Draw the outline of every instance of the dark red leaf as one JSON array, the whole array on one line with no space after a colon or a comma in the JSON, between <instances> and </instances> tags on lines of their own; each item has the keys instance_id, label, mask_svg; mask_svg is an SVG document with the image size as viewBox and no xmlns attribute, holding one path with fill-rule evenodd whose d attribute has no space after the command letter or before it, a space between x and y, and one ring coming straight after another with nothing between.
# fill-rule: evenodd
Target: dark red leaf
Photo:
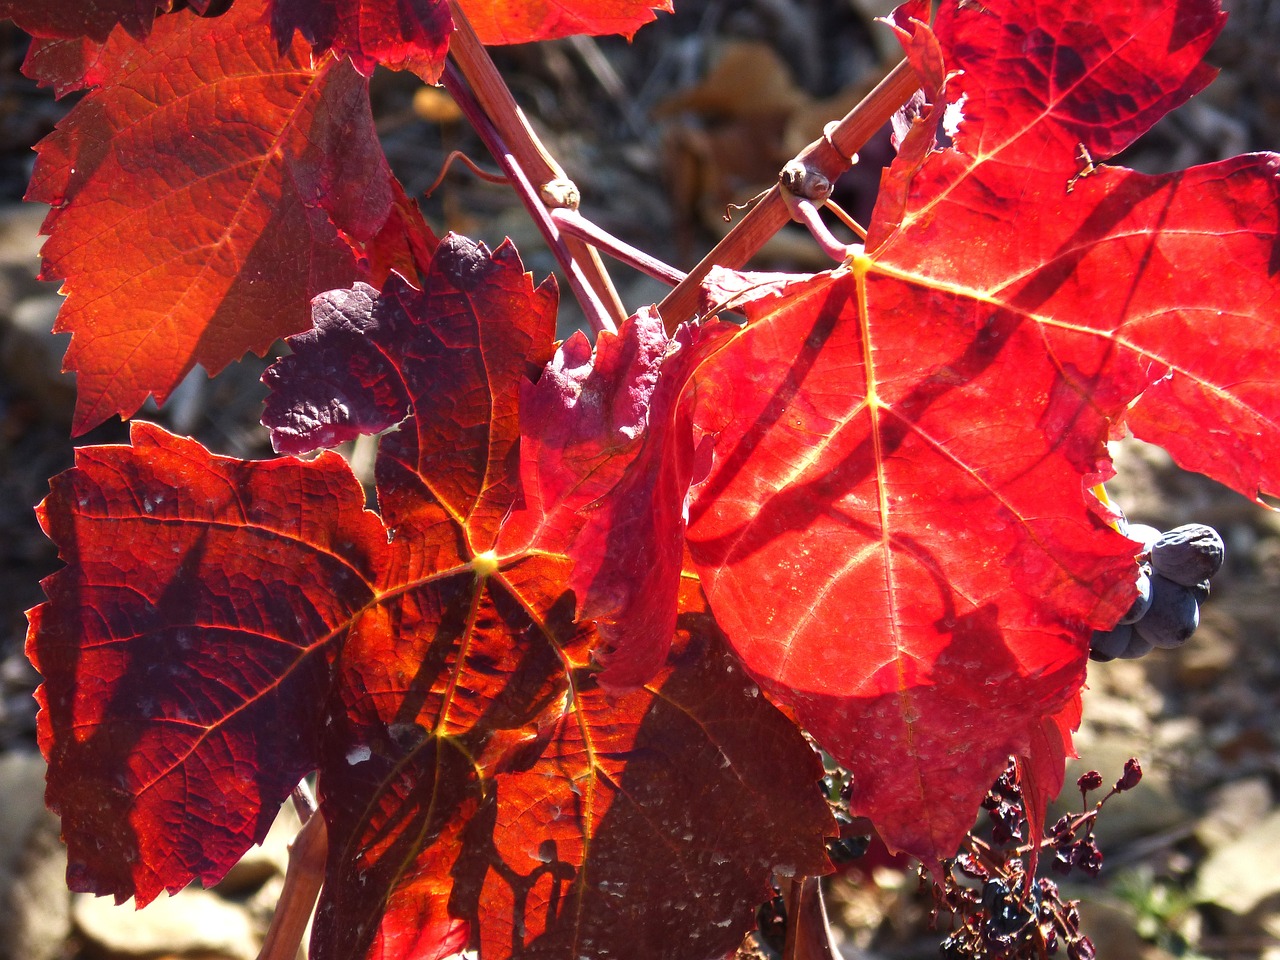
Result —
<instances>
[{"instance_id":1,"label":"dark red leaf","mask_svg":"<svg viewBox=\"0 0 1280 960\"><path fill-rule=\"evenodd\" d=\"M1029 747L1025 754L1017 758L1018 781L1022 791L1028 828L1027 842L1030 846L1028 873L1034 875L1039 852L1039 845L1045 834L1045 819L1049 803L1060 794L1065 781L1065 757L1077 757L1072 742L1072 733L1079 728L1082 715L1082 695L1078 692L1058 713L1043 717L1038 728L1032 731Z\"/></svg>"},{"instance_id":2,"label":"dark red leaf","mask_svg":"<svg viewBox=\"0 0 1280 960\"><path fill-rule=\"evenodd\" d=\"M951 856L981 796L1011 754L1022 754L1081 688L1089 631L1115 622L1133 591L1132 549L1102 523L1087 489L1110 472L1102 442L1123 423L1246 494L1280 490L1280 382L1273 359L1280 339L1276 263L1280 157L1255 155L1159 178L1107 167L1088 174L1078 145L1098 156L1118 149L1209 79L1199 60L1220 21L1216 3L1137 2L1098 18L1096 5L1004 1L944 7L938 38L948 71L965 71L938 99L963 117L951 148L920 150L934 135L929 120L908 135L870 227L867 251L832 273L797 281L739 278L713 288L736 293L752 322L697 375L700 428L716 441L716 465L691 510L690 546L717 616L746 664L856 776L855 811L871 817L890 844L929 860ZM904 32L914 57L928 65L930 40L921 23ZM1041 738L1034 755L1048 768L1048 742Z\"/></svg>"},{"instance_id":3,"label":"dark red leaf","mask_svg":"<svg viewBox=\"0 0 1280 960\"><path fill-rule=\"evenodd\" d=\"M37 36L33 38L22 66L23 73L43 86L52 86L57 98L75 90L102 85L108 80L101 66L105 45L86 38L64 39L49 39Z\"/></svg>"},{"instance_id":4,"label":"dark red leaf","mask_svg":"<svg viewBox=\"0 0 1280 960\"><path fill-rule=\"evenodd\" d=\"M186 12L162 18L145 46L117 31L97 56L94 76L111 77L110 84L88 94L41 144L29 196L54 206L44 225L44 278L62 280L68 297L56 329L73 334L66 363L78 376L77 433L116 413L130 415L151 392L162 400L197 362L213 373L248 350L263 352L277 338L305 327L310 297L355 279L356 263L349 241L369 240L384 226L392 200L391 177L372 127L365 81L348 66L328 59L313 67L310 53L300 43L282 60L263 31L253 29L261 4L240 0L226 16L205 20Z\"/></svg>"},{"instance_id":5,"label":"dark red leaf","mask_svg":"<svg viewBox=\"0 0 1280 960\"><path fill-rule=\"evenodd\" d=\"M580 598L579 615L595 620L603 642L595 658L605 669L599 681L614 691L634 688L649 680L663 663L676 620L676 589L684 558L685 496L698 468L689 405L681 399L690 377L735 328L725 323L683 327L669 339L657 314L646 310L627 320L617 335L599 334L594 353L580 333L564 343L536 385L527 385L522 403L522 479L525 510L512 517L504 531L504 546L539 539L563 544L576 563L570 583Z\"/></svg>"},{"instance_id":6,"label":"dark red leaf","mask_svg":"<svg viewBox=\"0 0 1280 960\"><path fill-rule=\"evenodd\" d=\"M372 598L386 539L377 517L364 511L362 489L339 458L330 454L312 462L249 463L212 457L197 444L143 423L133 424L132 446L80 448L75 469L56 477L39 516L68 566L43 583L50 601L32 611L29 655L45 680L40 690L39 741L49 762L48 800L61 815L71 888L147 903L163 890L176 891L194 879L215 883L266 830L294 785L317 764L332 659L349 618Z\"/></svg>"},{"instance_id":7,"label":"dark red leaf","mask_svg":"<svg viewBox=\"0 0 1280 960\"><path fill-rule=\"evenodd\" d=\"M0 18L12 19L23 30L35 36L50 38L87 38L100 42L105 41L115 26L119 25L132 36L142 39L149 33L157 14L164 11L164 0L59 0L55 2L40 0L0 0Z\"/></svg>"},{"instance_id":8,"label":"dark red leaf","mask_svg":"<svg viewBox=\"0 0 1280 960\"><path fill-rule=\"evenodd\" d=\"M672 0L522 0L518 3L496 4L482 0L459 0L467 18L485 44L512 44L559 38L577 34L598 35L620 34L629 38L643 25L655 19L655 12L671 12Z\"/></svg>"},{"instance_id":9,"label":"dark red leaf","mask_svg":"<svg viewBox=\"0 0 1280 960\"><path fill-rule=\"evenodd\" d=\"M332 52L339 57L348 57L366 77L378 63L393 69L411 68L431 82L439 78L453 25L447 0L271 0L271 26L283 50L290 45L295 31L300 32L318 53Z\"/></svg>"},{"instance_id":10,"label":"dark red leaf","mask_svg":"<svg viewBox=\"0 0 1280 960\"><path fill-rule=\"evenodd\" d=\"M514 493L520 383L551 356L557 296L553 281L535 289L510 243L492 253L483 245L452 234L441 241L421 293L394 275L380 297L367 285L328 294L317 303L317 329L289 340L295 354L270 367L263 380L273 389L264 417L277 449L303 453L358 434L386 429L415 411L414 421L383 441L383 459L396 478L378 477L383 516L393 527L410 520L428 500L471 529L478 542L492 539ZM438 317L451 318L448 326L439 325Z\"/></svg>"},{"instance_id":11,"label":"dark red leaf","mask_svg":"<svg viewBox=\"0 0 1280 960\"><path fill-rule=\"evenodd\" d=\"M420 276L426 273L439 240L424 220L417 202L407 196L399 182L393 178L392 183L393 202L385 224L379 232L365 244L365 253L369 261L367 269L369 283L380 290L393 270L417 285L421 284Z\"/></svg>"}]
</instances>

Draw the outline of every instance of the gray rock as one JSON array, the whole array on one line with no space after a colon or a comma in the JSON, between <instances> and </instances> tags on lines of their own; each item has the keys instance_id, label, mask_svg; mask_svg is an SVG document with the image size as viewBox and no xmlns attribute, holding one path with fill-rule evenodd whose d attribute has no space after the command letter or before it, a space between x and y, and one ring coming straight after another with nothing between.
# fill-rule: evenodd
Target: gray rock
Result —
<instances>
[{"instance_id":1,"label":"gray rock","mask_svg":"<svg viewBox=\"0 0 1280 960\"><path fill-rule=\"evenodd\" d=\"M157 954L190 955L217 955L238 960L254 960L260 945L246 910L198 887L190 887L171 897L162 896L141 910L136 910L131 900L117 907L110 899L81 894L74 895L72 913L76 930L98 950L120 958L153 956Z\"/></svg>"},{"instance_id":2,"label":"gray rock","mask_svg":"<svg viewBox=\"0 0 1280 960\"><path fill-rule=\"evenodd\" d=\"M46 809L43 801L45 765L41 755L30 752L13 752L0 756L0 825L0 957L4 960L49 960L61 954L70 928L70 896L65 882L66 859L57 818Z\"/></svg>"},{"instance_id":3,"label":"gray rock","mask_svg":"<svg viewBox=\"0 0 1280 960\"><path fill-rule=\"evenodd\" d=\"M1195 833L1196 839L1209 851L1213 851L1235 840L1267 816L1273 805L1272 793L1268 781L1262 777L1252 777L1223 785L1213 792L1209 798L1208 809L1197 825Z\"/></svg>"},{"instance_id":4,"label":"gray rock","mask_svg":"<svg viewBox=\"0 0 1280 960\"><path fill-rule=\"evenodd\" d=\"M1214 849L1201 866L1193 893L1199 902L1214 904L1238 916L1248 915L1261 907L1280 906L1280 810L1276 810L1260 821L1246 827L1231 840Z\"/></svg>"}]
</instances>

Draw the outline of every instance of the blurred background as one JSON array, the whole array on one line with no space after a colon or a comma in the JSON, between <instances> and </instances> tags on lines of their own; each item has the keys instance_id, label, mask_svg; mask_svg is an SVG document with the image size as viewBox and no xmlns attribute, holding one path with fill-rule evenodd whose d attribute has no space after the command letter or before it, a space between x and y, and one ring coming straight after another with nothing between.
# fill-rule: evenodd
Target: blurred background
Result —
<instances>
[{"instance_id":1,"label":"blurred background","mask_svg":"<svg viewBox=\"0 0 1280 960\"><path fill-rule=\"evenodd\" d=\"M1203 478L1182 472L1158 449L1128 440L1115 447L1119 475L1107 488L1132 519L1164 529L1196 520L1219 528L1229 551L1195 638L1180 650L1090 666L1084 721L1068 782L1089 768L1111 783L1129 756L1139 757L1147 774L1138 789L1109 801L1097 828L1106 863L1098 880L1063 884L1064 895L1077 898L1101 960L1280 957L1280 516ZM861 98L899 57L888 29L873 22L892 6L869 0L677 0L678 13L640 31L634 41L581 39L494 51L500 68L549 149L583 191L582 212L607 230L677 267L688 269L727 230L726 205L745 202L770 184L782 164ZM37 143L76 101L74 95L58 101L19 74L26 38L6 23L0 38L0 959L175 957L252 960L271 914L296 820L287 809L273 833L216 889L163 898L142 912L67 892L56 820L42 807L43 765L34 745L34 672L22 654L26 610L43 599L37 582L58 565L32 514L52 475L71 465L73 381L59 372L67 338L49 333L60 302L54 287L36 281L42 209L21 203ZM1280 5L1268 0L1225 0L1232 19L1210 58L1223 72L1211 88L1167 119L1117 162L1155 173L1255 150L1280 150ZM934 958L946 929L929 930L930 898L921 895L911 866L873 856L827 881L831 913L847 958ZM494 169L447 95L408 76L379 71L372 80L375 118L389 158L410 196L422 197L455 149ZM139 414L196 437L217 453L241 457L270 456L260 416L263 360L251 357L212 380L195 371L164 407ZM494 245L509 235L539 279L555 266L513 194L453 164L439 189L421 203L434 230L466 233ZM866 224L889 147L883 131L836 190L841 205ZM761 253L757 267L815 271L829 265L806 234L788 227ZM629 310L662 299L664 287L623 267L611 270ZM104 425L75 443L120 442L126 433L119 422ZM571 300L566 301L563 331L578 322Z\"/></svg>"}]
</instances>

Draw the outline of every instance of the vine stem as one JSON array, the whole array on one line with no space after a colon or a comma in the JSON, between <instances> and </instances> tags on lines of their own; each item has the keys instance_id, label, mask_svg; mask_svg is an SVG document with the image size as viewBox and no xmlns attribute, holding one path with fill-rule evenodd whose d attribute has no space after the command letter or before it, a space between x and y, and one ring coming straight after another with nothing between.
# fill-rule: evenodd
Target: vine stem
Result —
<instances>
[{"instance_id":1,"label":"vine stem","mask_svg":"<svg viewBox=\"0 0 1280 960\"><path fill-rule=\"evenodd\" d=\"M456 28L450 39L449 59L441 80L501 166L565 272L574 293L593 328L613 330L626 319L627 313L597 251L576 236L562 235L548 213L546 186L569 181L564 171L548 152L518 107L510 91L456 0L450 0L449 7ZM566 204L576 208L576 199Z\"/></svg>"},{"instance_id":2,"label":"vine stem","mask_svg":"<svg viewBox=\"0 0 1280 960\"><path fill-rule=\"evenodd\" d=\"M805 147L787 167L798 164L834 183L840 174L852 166L852 158L910 97L919 86L918 77L904 59L896 65L874 89L842 119L828 126L822 137ZM775 184L729 233L691 270L686 278L658 306L669 334L698 311L701 283L713 265L740 270L792 217L779 185Z\"/></svg>"},{"instance_id":3,"label":"vine stem","mask_svg":"<svg viewBox=\"0 0 1280 960\"><path fill-rule=\"evenodd\" d=\"M685 277L684 273L612 235L576 211L566 208L552 208L550 216L564 234L577 237L624 263L663 283L673 287L679 284Z\"/></svg>"},{"instance_id":4,"label":"vine stem","mask_svg":"<svg viewBox=\"0 0 1280 960\"><path fill-rule=\"evenodd\" d=\"M815 876L791 879L786 893L787 929L783 960L837 960L841 955L833 940L832 933L826 911L819 879Z\"/></svg>"},{"instance_id":5,"label":"vine stem","mask_svg":"<svg viewBox=\"0 0 1280 960\"><path fill-rule=\"evenodd\" d=\"M324 817L314 815L309 817L290 846L289 859L283 886L273 917L257 960L296 960L300 946L324 880L328 848L327 826Z\"/></svg>"}]
</instances>

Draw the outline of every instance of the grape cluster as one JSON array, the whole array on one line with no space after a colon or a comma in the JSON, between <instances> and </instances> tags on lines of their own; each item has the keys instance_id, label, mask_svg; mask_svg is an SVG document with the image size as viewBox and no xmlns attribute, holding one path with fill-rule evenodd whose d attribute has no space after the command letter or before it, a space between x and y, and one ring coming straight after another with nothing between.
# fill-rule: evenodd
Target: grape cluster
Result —
<instances>
[{"instance_id":1,"label":"grape cluster","mask_svg":"<svg viewBox=\"0 0 1280 960\"><path fill-rule=\"evenodd\" d=\"M1078 902L1064 899L1055 881L1033 875L1034 863L1045 863L1045 854L1053 854L1052 866L1063 875L1076 869L1095 877L1101 869L1102 855L1094 835L1094 825L1108 798L1135 787L1143 775L1137 759L1128 760L1111 790L1091 805L1088 794L1103 788L1103 777L1095 771L1085 772L1077 781L1085 811L1064 816L1035 846L1022 838L1032 838L1018 764L1012 761L993 785L982 804L991 822L990 841L971 832L941 883L932 883L935 923L949 913L951 931L939 946L942 960L1096 960L1093 943L1081 930Z\"/></svg>"},{"instance_id":2,"label":"grape cluster","mask_svg":"<svg viewBox=\"0 0 1280 960\"><path fill-rule=\"evenodd\" d=\"M1121 531L1132 539L1143 543L1143 551L1138 554L1138 597L1113 629L1093 632L1090 645L1090 658L1100 662L1141 657L1157 647L1167 649L1178 647L1188 640L1199 624L1199 605L1209 596L1210 580L1223 565L1224 542L1216 530L1203 524L1194 523L1183 525L1163 533L1145 524L1124 524Z\"/></svg>"}]
</instances>

